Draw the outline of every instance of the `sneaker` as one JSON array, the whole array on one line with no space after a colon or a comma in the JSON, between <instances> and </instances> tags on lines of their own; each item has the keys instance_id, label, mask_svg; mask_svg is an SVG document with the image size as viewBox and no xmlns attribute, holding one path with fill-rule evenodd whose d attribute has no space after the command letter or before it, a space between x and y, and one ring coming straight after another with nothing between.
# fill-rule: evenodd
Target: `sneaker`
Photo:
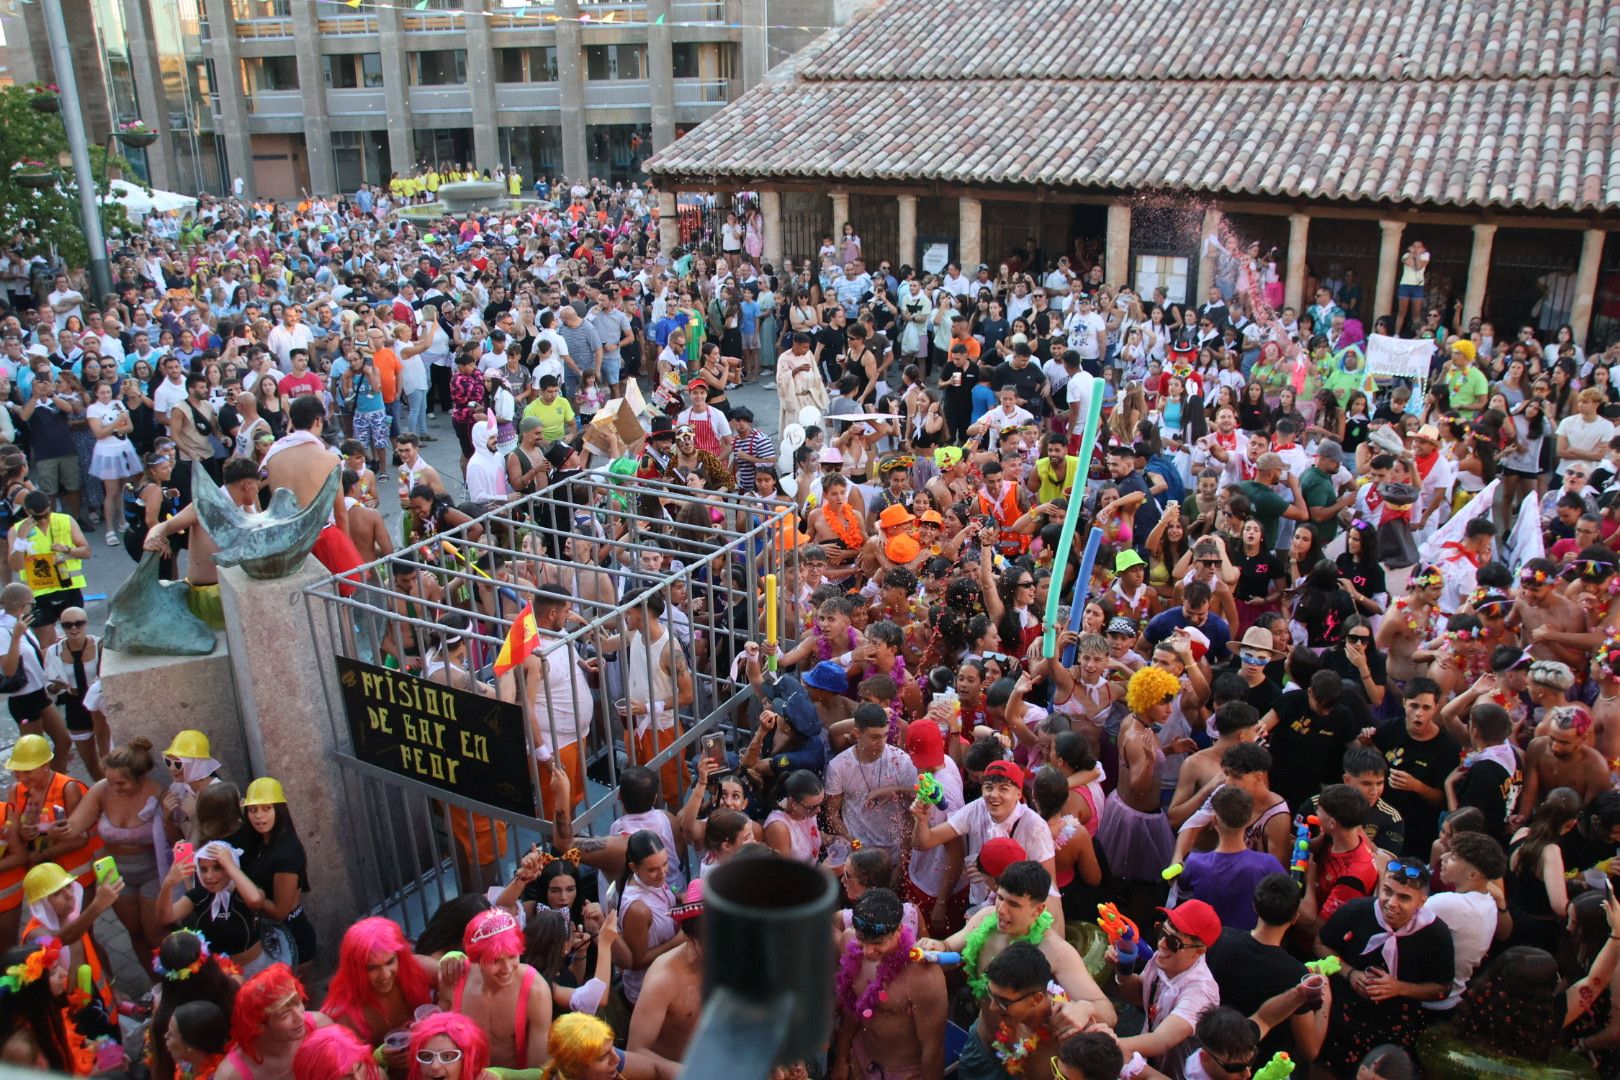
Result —
<instances>
[{"instance_id":1,"label":"sneaker","mask_svg":"<svg viewBox=\"0 0 1620 1080\"><path fill-rule=\"evenodd\" d=\"M767 378L761 382L761 388L768 391L776 389L773 379Z\"/></svg>"},{"instance_id":2,"label":"sneaker","mask_svg":"<svg viewBox=\"0 0 1620 1080\"><path fill-rule=\"evenodd\" d=\"M116 532L109 530L105 535L105 541L108 546L117 546L120 541Z\"/></svg>"}]
</instances>

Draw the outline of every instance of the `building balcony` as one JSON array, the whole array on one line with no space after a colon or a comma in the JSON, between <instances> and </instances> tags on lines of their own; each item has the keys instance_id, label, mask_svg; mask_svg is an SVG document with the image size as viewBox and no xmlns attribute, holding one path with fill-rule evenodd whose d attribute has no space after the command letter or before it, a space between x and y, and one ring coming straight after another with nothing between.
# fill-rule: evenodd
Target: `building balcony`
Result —
<instances>
[{"instance_id":1,"label":"building balcony","mask_svg":"<svg viewBox=\"0 0 1620 1080\"><path fill-rule=\"evenodd\" d=\"M465 85L448 85L444 86L414 86L409 88L408 97L410 109L413 114L456 113L471 113L471 103L470 88Z\"/></svg>"},{"instance_id":2,"label":"building balcony","mask_svg":"<svg viewBox=\"0 0 1620 1080\"><path fill-rule=\"evenodd\" d=\"M235 23L236 35L240 41L266 41L289 40L294 37L291 17L272 17L238 18Z\"/></svg>"},{"instance_id":3,"label":"building balcony","mask_svg":"<svg viewBox=\"0 0 1620 1080\"><path fill-rule=\"evenodd\" d=\"M732 81L725 79L675 79L674 84L674 104L679 107L692 107L708 105L723 105L731 101Z\"/></svg>"},{"instance_id":4,"label":"building balcony","mask_svg":"<svg viewBox=\"0 0 1620 1080\"><path fill-rule=\"evenodd\" d=\"M503 111L556 110L561 108L559 83L553 82L536 83L499 83L496 92L496 109Z\"/></svg>"},{"instance_id":5,"label":"building balcony","mask_svg":"<svg viewBox=\"0 0 1620 1080\"><path fill-rule=\"evenodd\" d=\"M381 88L336 88L327 90L327 103L328 113L333 117L342 116L381 115L386 113L386 92Z\"/></svg>"},{"instance_id":6,"label":"building balcony","mask_svg":"<svg viewBox=\"0 0 1620 1080\"><path fill-rule=\"evenodd\" d=\"M255 91L248 95L248 110L252 117L275 117L302 116L305 111L303 94L301 90L282 90L280 91Z\"/></svg>"},{"instance_id":7,"label":"building balcony","mask_svg":"<svg viewBox=\"0 0 1620 1080\"><path fill-rule=\"evenodd\" d=\"M321 35L344 36L367 34L375 34L379 32L379 25L377 16L369 14L326 15L318 19L318 30Z\"/></svg>"},{"instance_id":8,"label":"building balcony","mask_svg":"<svg viewBox=\"0 0 1620 1080\"><path fill-rule=\"evenodd\" d=\"M671 22L678 24L709 23L725 24L725 0L673 0L672 5Z\"/></svg>"},{"instance_id":9,"label":"building balcony","mask_svg":"<svg viewBox=\"0 0 1620 1080\"><path fill-rule=\"evenodd\" d=\"M605 80L586 82L584 88L584 103L586 108L650 108L651 103L650 86L648 80Z\"/></svg>"}]
</instances>

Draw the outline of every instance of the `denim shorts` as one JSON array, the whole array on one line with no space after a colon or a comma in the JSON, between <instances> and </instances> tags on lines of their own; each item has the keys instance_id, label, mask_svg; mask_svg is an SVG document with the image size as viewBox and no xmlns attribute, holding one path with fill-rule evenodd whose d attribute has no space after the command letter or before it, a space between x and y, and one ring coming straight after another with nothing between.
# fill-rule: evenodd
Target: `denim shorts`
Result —
<instances>
[{"instance_id":1,"label":"denim shorts","mask_svg":"<svg viewBox=\"0 0 1620 1080\"><path fill-rule=\"evenodd\" d=\"M601 364L601 377L600 382L605 386L615 385L620 379L621 359L619 355L610 356L604 355Z\"/></svg>"}]
</instances>

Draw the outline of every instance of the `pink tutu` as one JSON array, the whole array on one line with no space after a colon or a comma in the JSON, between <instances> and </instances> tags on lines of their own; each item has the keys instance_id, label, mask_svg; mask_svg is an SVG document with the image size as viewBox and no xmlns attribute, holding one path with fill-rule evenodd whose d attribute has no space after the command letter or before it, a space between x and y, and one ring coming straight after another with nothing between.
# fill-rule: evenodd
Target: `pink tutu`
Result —
<instances>
[{"instance_id":1,"label":"pink tutu","mask_svg":"<svg viewBox=\"0 0 1620 1080\"><path fill-rule=\"evenodd\" d=\"M1116 792L1108 796L1095 839L1106 854L1109 868L1113 874L1127 881L1154 882L1161 880L1161 872L1173 861L1174 839L1166 815L1162 810L1152 814L1145 814L1127 805Z\"/></svg>"}]
</instances>

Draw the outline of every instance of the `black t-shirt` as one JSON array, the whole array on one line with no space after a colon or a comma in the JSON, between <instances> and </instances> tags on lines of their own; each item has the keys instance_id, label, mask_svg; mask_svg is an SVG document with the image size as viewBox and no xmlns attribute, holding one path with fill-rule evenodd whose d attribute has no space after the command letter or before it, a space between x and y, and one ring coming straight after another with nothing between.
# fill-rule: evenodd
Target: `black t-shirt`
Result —
<instances>
[{"instance_id":1,"label":"black t-shirt","mask_svg":"<svg viewBox=\"0 0 1620 1080\"><path fill-rule=\"evenodd\" d=\"M1148 485L1140 472L1133 472L1122 479L1114 482L1121 498L1139 491L1148 496L1138 504L1134 514L1132 538L1134 544L1139 545L1143 544L1158 522L1161 514L1158 504L1152 496Z\"/></svg>"},{"instance_id":2,"label":"black t-shirt","mask_svg":"<svg viewBox=\"0 0 1620 1080\"><path fill-rule=\"evenodd\" d=\"M1338 782L1342 776L1342 757L1345 746L1357 734L1352 715L1341 705L1337 705L1325 716L1310 709L1306 690L1297 689L1283 693L1272 706L1279 720L1269 735L1270 750L1278 766L1272 769L1272 789L1285 798L1291 808L1301 806L1325 784Z\"/></svg>"},{"instance_id":3,"label":"black t-shirt","mask_svg":"<svg viewBox=\"0 0 1620 1080\"><path fill-rule=\"evenodd\" d=\"M296 835L285 829L266 843L255 834L246 845L241 861L241 867L250 880L268 895L273 895L274 879L277 874L296 874L300 890L308 890L306 853Z\"/></svg>"},{"instance_id":4,"label":"black t-shirt","mask_svg":"<svg viewBox=\"0 0 1620 1080\"><path fill-rule=\"evenodd\" d=\"M1321 655L1323 667L1336 672L1344 679L1353 684L1360 695L1366 699L1366 689L1362 681L1360 672L1350 660L1341 644L1327 649ZM1384 655L1375 648L1369 645L1366 652L1367 667L1374 683L1381 685L1386 683L1387 668Z\"/></svg>"},{"instance_id":5,"label":"black t-shirt","mask_svg":"<svg viewBox=\"0 0 1620 1080\"><path fill-rule=\"evenodd\" d=\"M970 416L972 407L972 390L980 381L980 366L971 362L964 368L960 368L953 364L948 363L943 370L940 385L943 400L944 410L948 415L959 416L964 419ZM953 385L953 376L961 375L960 385Z\"/></svg>"},{"instance_id":6,"label":"black t-shirt","mask_svg":"<svg viewBox=\"0 0 1620 1080\"><path fill-rule=\"evenodd\" d=\"M1397 717L1386 721L1377 728L1373 744L1383 753L1391 768L1405 771L1424 784L1436 788L1443 788L1445 779L1461 760L1461 750L1455 739L1442 728L1434 738L1421 741L1410 736L1404 718ZM1430 803L1415 792L1398 790L1387 784L1384 799L1399 812L1406 827L1405 843L1399 853L1427 860L1439 830L1439 807Z\"/></svg>"},{"instance_id":7,"label":"black t-shirt","mask_svg":"<svg viewBox=\"0 0 1620 1080\"><path fill-rule=\"evenodd\" d=\"M252 948L260 939L257 916L237 893L231 893L228 911L221 917L215 918L211 911L214 895L199 884L187 891L185 897L192 905L192 911L184 921L183 925L200 933L208 942L213 951L231 956L236 956Z\"/></svg>"},{"instance_id":8,"label":"black t-shirt","mask_svg":"<svg viewBox=\"0 0 1620 1080\"><path fill-rule=\"evenodd\" d=\"M820 360L824 371L834 372L838 370L838 358L847 350L847 336L844 329L823 325L814 331L814 344L821 346Z\"/></svg>"},{"instance_id":9,"label":"black t-shirt","mask_svg":"<svg viewBox=\"0 0 1620 1080\"><path fill-rule=\"evenodd\" d=\"M1262 544L1262 551L1250 556L1240 550L1228 556L1241 574L1234 594L1239 598L1252 603L1258 603L1265 600L1274 582L1283 578L1285 573L1284 560L1273 551L1265 549Z\"/></svg>"},{"instance_id":10,"label":"black t-shirt","mask_svg":"<svg viewBox=\"0 0 1620 1080\"><path fill-rule=\"evenodd\" d=\"M1375 561L1369 566L1362 565L1346 551L1339 554L1335 563L1338 569L1340 577L1348 580L1362 595L1370 597L1387 592L1385 569Z\"/></svg>"},{"instance_id":11,"label":"black t-shirt","mask_svg":"<svg viewBox=\"0 0 1620 1080\"><path fill-rule=\"evenodd\" d=\"M1372 967L1386 968L1381 949L1365 951L1372 936L1383 932L1374 912L1375 898L1361 898L1345 902L1322 926L1319 936L1321 943L1339 956L1347 969L1365 970ZM1453 941L1450 929L1442 920L1436 919L1429 925L1397 939L1398 970L1394 973L1402 982L1450 984L1455 974ZM1344 981L1334 985L1336 999L1341 988L1350 995L1359 997Z\"/></svg>"},{"instance_id":12,"label":"black t-shirt","mask_svg":"<svg viewBox=\"0 0 1620 1080\"><path fill-rule=\"evenodd\" d=\"M1485 816L1489 833L1505 846L1508 838L1506 819L1522 783L1522 771L1516 766L1511 773L1495 762L1481 758L1475 761L1458 785L1457 796L1459 808L1470 806L1478 807Z\"/></svg>"},{"instance_id":13,"label":"black t-shirt","mask_svg":"<svg viewBox=\"0 0 1620 1080\"><path fill-rule=\"evenodd\" d=\"M993 369L990 379L990 386L998 393L1005 386L1011 385L1027 409L1038 418L1044 414L1044 401L1040 395L1047 378L1033 359L1020 370L1010 361L1002 362Z\"/></svg>"},{"instance_id":14,"label":"black t-shirt","mask_svg":"<svg viewBox=\"0 0 1620 1080\"><path fill-rule=\"evenodd\" d=\"M1297 985L1306 973L1304 965L1281 947L1263 944L1244 931L1229 927L1223 929L1219 938L1207 951L1206 962L1220 989L1221 1003L1236 1009L1245 1015L1252 1015L1269 999ZM1259 1060L1267 1060L1279 1051L1294 1053L1295 1045L1290 1025L1284 1022L1276 1026L1260 1046Z\"/></svg>"}]
</instances>

